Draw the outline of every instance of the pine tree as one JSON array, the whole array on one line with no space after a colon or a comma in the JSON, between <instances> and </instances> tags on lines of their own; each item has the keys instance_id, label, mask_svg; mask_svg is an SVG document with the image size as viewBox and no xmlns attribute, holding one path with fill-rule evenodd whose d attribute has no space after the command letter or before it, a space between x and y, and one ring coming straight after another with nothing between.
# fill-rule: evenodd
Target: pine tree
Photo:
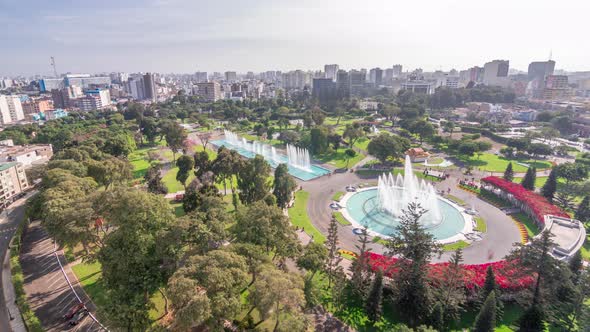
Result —
<instances>
[{"instance_id":1,"label":"pine tree","mask_svg":"<svg viewBox=\"0 0 590 332\"><path fill-rule=\"evenodd\" d=\"M550 174L546 182L543 186L541 190L542 195L550 201L553 201L557 188L557 173L554 168L553 170L551 170Z\"/></svg>"},{"instance_id":2,"label":"pine tree","mask_svg":"<svg viewBox=\"0 0 590 332\"><path fill-rule=\"evenodd\" d=\"M367 229L363 228L359 238L360 245L355 245L359 252L358 258L353 261L350 268L352 272L350 283L353 293L359 298L364 300L367 291L369 278L368 253L371 249L367 247L369 242Z\"/></svg>"},{"instance_id":3,"label":"pine tree","mask_svg":"<svg viewBox=\"0 0 590 332\"><path fill-rule=\"evenodd\" d=\"M589 196L585 196L581 203L579 205L577 209L575 214L576 218L584 223L588 222L590 219L590 198Z\"/></svg>"},{"instance_id":4,"label":"pine tree","mask_svg":"<svg viewBox=\"0 0 590 332\"><path fill-rule=\"evenodd\" d=\"M544 315L542 310L538 304L534 304L527 309L519 319L518 324L519 327L517 331L522 332L540 332L545 331Z\"/></svg>"},{"instance_id":5,"label":"pine tree","mask_svg":"<svg viewBox=\"0 0 590 332\"><path fill-rule=\"evenodd\" d=\"M338 225L337 220L333 217L330 222L326 244L328 251L328 257L326 263L326 270L328 277L329 286L330 288L333 278L334 272L342 259L338 253Z\"/></svg>"},{"instance_id":6,"label":"pine tree","mask_svg":"<svg viewBox=\"0 0 590 332\"><path fill-rule=\"evenodd\" d=\"M529 167L521 183L524 188L528 190L533 191L535 190L536 170L535 167Z\"/></svg>"},{"instance_id":7,"label":"pine tree","mask_svg":"<svg viewBox=\"0 0 590 332\"><path fill-rule=\"evenodd\" d=\"M383 284L383 272L379 270L376 274L369 294L365 305L365 309L370 322L373 324L381 319L382 311Z\"/></svg>"},{"instance_id":8,"label":"pine tree","mask_svg":"<svg viewBox=\"0 0 590 332\"><path fill-rule=\"evenodd\" d=\"M492 291L487 297L476 318L472 331L477 332L493 332L495 328L496 324L496 302L495 291Z\"/></svg>"},{"instance_id":9,"label":"pine tree","mask_svg":"<svg viewBox=\"0 0 590 332\"><path fill-rule=\"evenodd\" d=\"M491 292L495 292L496 298L496 318L498 321L502 319L503 315L503 310L504 306L502 300L501 302L500 296L499 289L496 282L495 274L492 267L488 266L486 273L485 283L480 291L479 298L481 304L483 304Z\"/></svg>"},{"instance_id":10,"label":"pine tree","mask_svg":"<svg viewBox=\"0 0 590 332\"><path fill-rule=\"evenodd\" d=\"M511 162L510 162L506 168L504 173L503 178L508 181L513 181L514 175L513 166Z\"/></svg>"}]
</instances>

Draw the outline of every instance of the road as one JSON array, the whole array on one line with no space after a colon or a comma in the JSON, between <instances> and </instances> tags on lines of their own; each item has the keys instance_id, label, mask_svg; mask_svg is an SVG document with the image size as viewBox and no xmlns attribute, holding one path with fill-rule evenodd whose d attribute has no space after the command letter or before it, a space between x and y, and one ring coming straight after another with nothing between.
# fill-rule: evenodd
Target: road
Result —
<instances>
[{"instance_id":1,"label":"road","mask_svg":"<svg viewBox=\"0 0 590 332\"><path fill-rule=\"evenodd\" d=\"M0 214L0 255L2 262L7 250L10 242L16 231L18 224L23 221L24 217L26 197L17 201ZM3 288L0 286L0 331L11 331L9 316L5 301ZM0 263L0 276L4 267ZM13 316L15 313L11 313Z\"/></svg>"}]
</instances>

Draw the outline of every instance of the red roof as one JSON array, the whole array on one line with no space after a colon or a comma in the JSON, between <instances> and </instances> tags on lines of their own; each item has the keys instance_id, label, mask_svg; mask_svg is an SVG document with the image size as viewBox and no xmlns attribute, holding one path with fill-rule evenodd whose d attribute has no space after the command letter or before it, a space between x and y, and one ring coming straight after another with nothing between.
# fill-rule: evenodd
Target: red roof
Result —
<instances>
[{"instance_id":1,"label":"red roof","mask_svg":"<svg viewBox=\"0 0 590 332\"><path fill-rule=\"evenodd\" d=\"M525 204L532 210L540 222L544 222L544 215L553 215L561 217L570 218L570 216L560 208L552 204L543 196L531 191L525 189L522 185L505 180L505 179L493 176L489 176L481 179L482 182L488 183L504 191L513 195L516 199Z\"/></svg>"}]
</instances>

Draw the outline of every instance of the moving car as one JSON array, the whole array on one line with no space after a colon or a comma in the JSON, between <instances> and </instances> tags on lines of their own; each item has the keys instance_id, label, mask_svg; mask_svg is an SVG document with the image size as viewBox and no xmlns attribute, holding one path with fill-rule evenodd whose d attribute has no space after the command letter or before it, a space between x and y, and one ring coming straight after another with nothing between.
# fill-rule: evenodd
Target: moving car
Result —
<instances>
[{"instance_id":1,"label":"moving car","mask_svg":"<svg viewBox=\"0 0 590 332\"><path fill-rule=\"evenodd\" d=\"M78 303L76 304L70 308L70 310L63 316L64 320L66 320L70 319L77 313L81 310L85 308L85 307L84 303Z\"/></svg>"},{"instance_id":2,"label":"moving car","mask_svg":"<svg viewBox=\"0 0 590 332\"><path fill-rule=\"evenodd\" d=\"M82 309L84 310L81 310L72 317L68 324L71 326L74 326L80 323L88 313L88 310L86 309Z\"/></svg>"}]
</instances>

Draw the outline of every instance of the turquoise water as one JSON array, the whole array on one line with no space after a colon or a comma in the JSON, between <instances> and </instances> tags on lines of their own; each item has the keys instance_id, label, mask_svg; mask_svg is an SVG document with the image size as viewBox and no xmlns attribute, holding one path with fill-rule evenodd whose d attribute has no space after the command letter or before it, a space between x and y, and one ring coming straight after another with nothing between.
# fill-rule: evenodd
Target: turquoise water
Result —
<instances>
[{"instance_id":1,"label":"turquoise water","mask_svg":"<svg viewBox=\"0 0 590 332\"><path fill-rule=\"evenodd\" d=\"M331 171L325 168L312 164L311 171L308 171L290 166L288 166L290 174L295 177L304 181L308 181L327 174L331 173ZM241 155L248 158L254 158L256 154L240 147L235 146L224 140L216 140L211 142L213 144L217 146L224 146L229 149L235 150ZM275 168L281 163L288 164L288 157L282 154L277 151L277 158L279 162L269 159L264 159L269 163L271 167Z\"/></svg>"},{"instance_id":2,"label":"turquoise water","mask_svg":"<svg viewBox=\"0 0 590 332\"><path fill-rule=\"evenodd\" d=\"M399 224L395 217L381 211L378 207L377 189L371 189L353 194L346 203L346 208L350 216L358 223L379 234L388 236L396 233L396 226ZM442 215L442 222L438 225L427 228L427 231L433 235L437 240L443 240L451 237L461 232L465 226L465 221L461 213L455 208L448 203L439 199L439 203Z\"/></svg>"}]
</instances>

